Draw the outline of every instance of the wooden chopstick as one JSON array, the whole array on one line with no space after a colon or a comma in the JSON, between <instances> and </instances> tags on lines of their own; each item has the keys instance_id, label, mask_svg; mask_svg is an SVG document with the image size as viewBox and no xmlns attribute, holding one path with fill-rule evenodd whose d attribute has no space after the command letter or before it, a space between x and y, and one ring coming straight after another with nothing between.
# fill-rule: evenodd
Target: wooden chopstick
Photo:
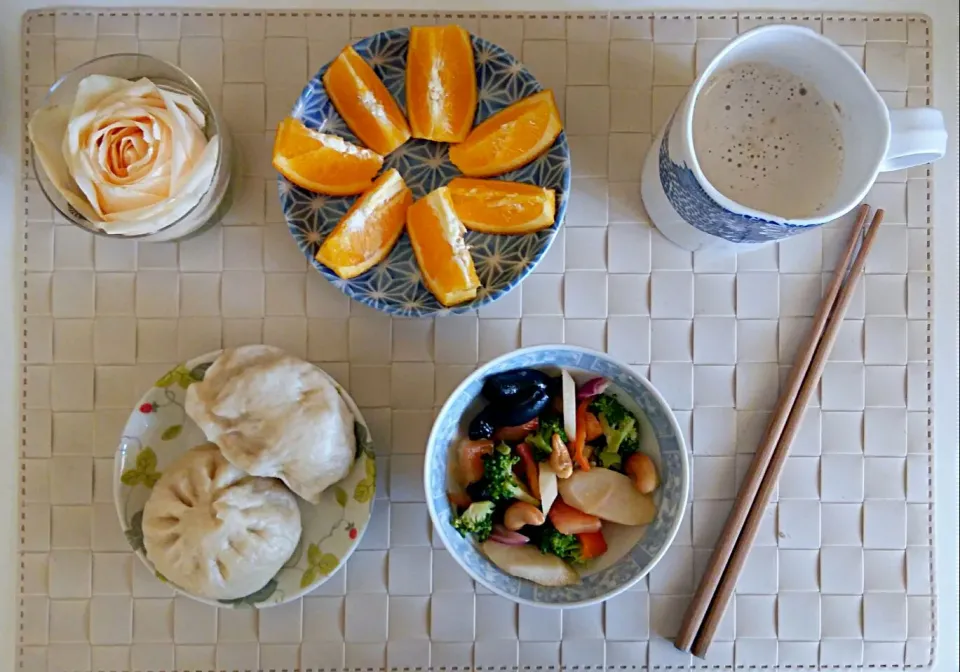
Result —
<instances>
[{"instance_id":1,"label":"wooden chopstick","mask_svg":"<svg viewBox=\"0 0 960 672\"><path fill-rule=\"evenodd\" d=\"M790 446L798 430L809 402L819 382L828 358L843 322L845 314L864 268L866 258L875 239L884 216L884 210L877 209L833 307L825 330L822 335L799 392L790 410L787 421L762 480L759 490L735 545L734 550L724 570L718 587L692 647L692 653L699 657L705 656L718 626L728 605L741 571L755 539L768 503L779 478L789 453Z\"/></svg>"},{"instance_id":2,"label":"wooden chopstick","mask_svg":"<svg viewBox=\"0 0 960 672\"><path fill-rule=\"evenodd\" d=\"M719 584L752 509L764 510L769 496L760 500L761 506L754 506L765 475L801 389L842 286L870 211L868 204L860 208L843 256L837 265L833 277L814 318L810 331L798 354L793 368L764 435L742 484L733 508L718 539L704 574L687 610L675 640L675 647L683 651L690 651L716 593ZM705 641L708 645L716 623Z\"/></svg>"}]
</instances>

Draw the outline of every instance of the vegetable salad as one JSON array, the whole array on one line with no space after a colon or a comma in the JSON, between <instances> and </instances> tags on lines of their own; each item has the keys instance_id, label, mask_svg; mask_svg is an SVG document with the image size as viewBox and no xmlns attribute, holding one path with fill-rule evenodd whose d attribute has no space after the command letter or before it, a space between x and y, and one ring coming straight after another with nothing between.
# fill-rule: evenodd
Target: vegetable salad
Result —
<instances>
[{"instance_id":1,"label":"vegetable salad","mask_svg":"<svg viewBox=\"0 0 960 672\"><path fill-rule=\"evenodd\" d=\"M507 573L548 586L568 585L580 581L577 569L607 552L604 524L647 525L655 518L656 508L651 495L659 486L659 475L651 458L640 450L640 421L608 390L609 380L594 378L578 387L567 371L555 378L537 369L519 369L489 376L481 391L488 404L469 422L468 437L458 446L456 476L447 488L454 511L453 528L478 542L491 561Z\"/></svg>"}]
</instances>

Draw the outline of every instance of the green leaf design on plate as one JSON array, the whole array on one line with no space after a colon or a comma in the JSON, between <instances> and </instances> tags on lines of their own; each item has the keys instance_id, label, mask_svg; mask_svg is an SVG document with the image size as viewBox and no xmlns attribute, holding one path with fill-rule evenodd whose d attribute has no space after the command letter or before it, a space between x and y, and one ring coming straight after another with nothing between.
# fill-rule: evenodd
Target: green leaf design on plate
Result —
<instances>
[{"instance_id":1,"label":"green leaf design on plate","mask_svg":"<svg viewBox=\"0 0 960 672\"><path fill-rule=\"evenodd\" d=\"M133 514L130 520L130 527L123 532L131 547L136 551L145 552L142 527L143 512L142 510Z\"/></svg>"},{"instance_id":2,"label":"green leaf design on plate","mask_svg":"<svg viewBox=\"0 0 960 672\"><path fill-rule=\"evenodd\" d=\"M162 388L166 388L173 384L177 379L177 368L171 370L166 373L154 383L155 387Z\"/></svg>"},{"instance_id":3,"label":"green leaf design on plate","mask_svg":"<svg viewBox=\"0 0 960 672\"><path fill-rule=\"evenodd\" d=\"M128 469L123 472L120 479L122 484L132 488L141 482L142 475L134 469Z\"/></svg>"},{"instance_id":4,"label":"green leaf design on plate","mask_svg":"<svg viewBox=\"0 0 960 672\"><path fill-rule=\"evenodd\" d=\"M368 457L366 461L365 468L367 479L371 480L375 479L376 475L376 464L373 459Z\"/></svg>"},{"instance_id":5,"label":"green leaf design on plate","mask_svg":"<svg viewBox=\"0 0 960 672\"><path fill-rule=\"evenodd\" d=\"M348 496L346 492L342 487L337 486L333 488L336 501L338 505L345 508L347 504L348 500Z\"/></svg>"},{"instance_id":6,"label":"green leaf design on plate","mask_svg":"<svg viewBox=\"0 0 960 672\"><path fill-rule=\"evenodd\" d=\"M308 566L301 577L300 584L300 588L306 588L317 582L321 576L327 576L337 569L339 564L339 560L337 556L331 553L323 553L316 542L309 544L307 554Z\"/></svg>"},{"instance_id":7,"label":"green leaf design on plate","mask_svg":"<svg viewBox=\"0 0 960 672\"><path fill-rule=\"evenodd\" d=\"M262 588L255 592L243 597L229 600L217 600L222 604L236 606L252 606L265 601L271 597L276 591L278 584L276 578L273 578Z\"/></svg>"},{"instance_id":8,"label":"green leaf design on plate","mask_svg":"<svg viewBox=\"0 0 960 672\"><path fill-rule=\"evenodd\" d=\"M308 565L312 566L318 564L322 555L322 554L317 544L311 543L308 547L307 555Z\"/></svg>"},{"instance_id":9,"label":"green leaf design on plate","mask_svg":"<svg viewBox=\"0 0 960 672\"><path fill-rule=\"evenodd\" d=\"M190 370L189 374L194 382L199 382L203 380L207 371L213 362L204 363L197 366Z\"/></svg>"},{"instance_id":10,"label":"green leaf design on plate","mask_svg":"<svg viewBox=\"0 0 960 672\"><path fill-rule=\"evenodd\" d=\"M170 441L176 438L182 433L183 426L178 424L177 425L173 425L164 430L160 438L164 441Z\"/></svg>"},{"instance_id":11,"label":"green leaf design on plate","mask_svg":"<svg viewBox=\"0 0 960 672\"><path fill-rule=\"evenodd\" d=\"M309 566L303 573L300 582L300 587L305 589L316 582L319 577L318 571L315 566Z\"/></svg>"},{"instance_id":12,"label":"green leaf design on plate","mask_svg":"<svg viewBox=\"0 0 960 672\"><path fill-rule=\"evenodd\" d=\"M151 447L145 447L137 456L135 462L135 467L137 471L150 472L156 470L157 460L155 452Z\"/></svg>"},{"instance_id":13,"label":"green leaf design on plate","mask_svg":"<svg viewBox=\"0 0 960 672\"><path fill-rule=\"evenodd\" d=\"M354 429L357 443L358 456L360 452L364 452L368 453L372 451L373 446L372 439L368 430L364 425L356 421Z\"/></svg>"},{"instance_id":14,"label":"green leaf design on plate","mask_svg":"<svg viewBox=\"0 0 960 672\"><path fill-rule=\"evenodd\" d=\"M137 454L134 467L126 470L121 474L121 483L129 487L134 487L142 484L148 488L152 488L160 478L161 472L156 470L157 462L157 458L154 450L150 447L146 447Z\"/></svg>"},{"instance_id":15,"label":"green leaf design on plate","mask_svg":"<svg viewBox=\"0 0 960 672\"><path fill-rule=\"evenodd\" d=\"M155 386L161 388L165 388L169 387L175 383L180 387L185 389L198 380L193 376L191 371L187 369L185 365L180 364L156 381Z\"/></svg>"},{"instance_id":16,"label":"green leaf design on plate","mask_svg":"<svg viewBox=\"0 0 960 672\"><path fill-rule=\"evenodd\" d=\"M322 556L316 566L318 571L325 576L330 574L335 571L339 563L339 559L336 555L329 553L322 554Z\"/></svg>"},{"instance_id":17,"label":"green leaf design on plate","mask_svg":"<svg viewBox=\"0 0 960 672\"><path fill-rule=\"evenodd\" d=\"M164 583L168 583L169 582L167 578L160 572L155 570L155 577L159 580Z\"/></svg>"},{"instance_id":18,"label":"green leaf design on plate","mask_svg":"<svg viewBox=\"0 0 960 672\"><path fill-rule=\"evenodd\" d=\"M365 503L371 500L375 491L375 484L373 480L368 478L358 483L355 488L354 493L354 500L360 503Z\"/></svg>"}]
</instances>

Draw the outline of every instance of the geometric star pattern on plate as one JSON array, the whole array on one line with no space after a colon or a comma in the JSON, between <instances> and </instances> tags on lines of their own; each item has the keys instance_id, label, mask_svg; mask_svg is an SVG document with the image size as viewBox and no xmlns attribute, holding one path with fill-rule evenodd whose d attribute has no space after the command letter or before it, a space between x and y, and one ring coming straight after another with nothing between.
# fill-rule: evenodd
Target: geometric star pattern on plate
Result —
<instances>
[{"instance_id":1,"label":"geometric star pattern on plate","mask_svg":"<svg viewBox=\"0 0 960 672\"><path fill-rule=\"evenodd\" d=\"M389 314L400 316L425 316L472 311L503 296L529 274L547 251L565 214L570 187L571 171L569 149L565 135L562 131L550 148L533 162L496 178L555 189L557 200L556 218L552 227L524 235L498 235L467 231L466 237L481 285L475 299L450 308L443 307L421 281L420 272L406 231L385 260L353 279L341 280L332 270L315 260L316 250L357 197L338 197L319 195L297 187L279 175L278 180L280 202L292 236L311 265L347 296ZM474 125L513 103L543 89L536 80L508 51L472 35L479 101ZM447 144L412 138L385 158L384 169L397 168L417 200L461 174L449 160ZM405 113L406 59L409 29L387 30L354 43L354 50L369 63ZM329 64L322 67L303 89L290 114L307 126L361 144L334 108L321 81Z\"/></svg>"}]
</instances>

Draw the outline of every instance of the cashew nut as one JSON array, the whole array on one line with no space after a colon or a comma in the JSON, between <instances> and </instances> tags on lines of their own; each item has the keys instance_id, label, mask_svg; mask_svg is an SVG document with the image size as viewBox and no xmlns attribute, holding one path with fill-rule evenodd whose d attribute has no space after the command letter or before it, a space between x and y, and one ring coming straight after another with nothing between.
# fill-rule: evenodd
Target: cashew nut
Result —
<instances>
[{"instance_id":1,"label":"cashew nut","mask_svg":"<svg viewBox=\"0 0 960 672\"><path fill-rule=\"evenodd\" d=\"M569 478L573 472L573 463L568 448L558 434L553 434L552 439L552 451L549 460L550 466L556 474L558 478L563 479Z\"/></svg>"},{"instance_id":2,"label":"cashew nut","mask_svg":"<svg viewBox=\"0 0 960 672\"><path fill-rule=\"evenodd\" d=\"M504 514L504 526L511 531L516 531L527 525L537 526L542 525L545 521L545 516L541 510L534 506L526 502L517 501L510 505L506 510Z\"/></svg>"},{"instance_id":3,"label":"cashew nut","mask_svg":"<svg viewBox=\"0 0 960 672\"><path fill-rule=\"evenodd\" d=\"M640 452L636 452L629 456L624 466L625 473L632 478L635 487L641 494L651 494L659 485L659 480L656 467L650 457Z\"/></svg>"}]
</instances>

